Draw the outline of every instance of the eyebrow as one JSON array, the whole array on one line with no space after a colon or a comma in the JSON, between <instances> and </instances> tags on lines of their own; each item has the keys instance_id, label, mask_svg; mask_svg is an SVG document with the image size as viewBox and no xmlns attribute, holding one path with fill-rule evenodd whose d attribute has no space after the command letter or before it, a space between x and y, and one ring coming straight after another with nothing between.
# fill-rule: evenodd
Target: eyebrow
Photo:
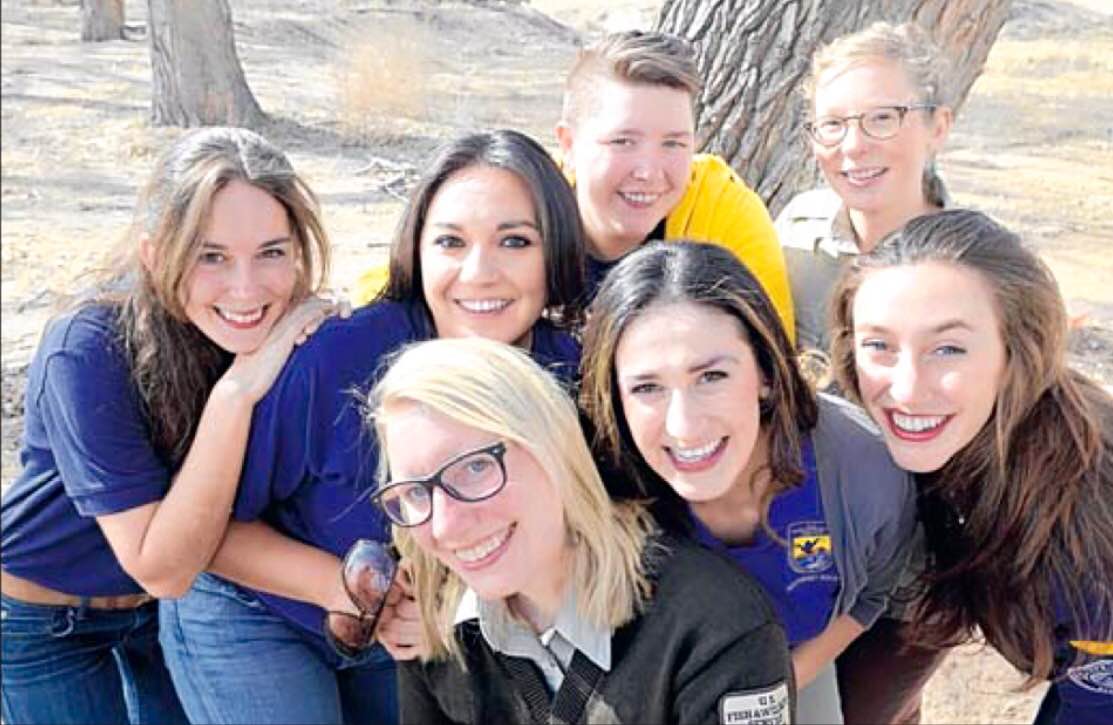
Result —
<instances>
[{"instance_id":1,"label":"eyebrow","mask_svg":"<svg viewBox=\"0 0 1113 725\"><path fill-rule=\"evenodd\" d=\"M953 330L958 330L973 331L972 326L963 320L956 318L950 320L946 320L928 329L928 332L932 334L939 334ZM864 331L874 333L891 333L890 329L881 325L862 324L860 328Z\"/></svg>"},{"instance_id":2,"label":"eyebrow","mask_svg":"<svg viewBox=\"0 0 1113 725\"><path fill-rule=\"evenodd\" d=\"M686 372L690 374L698 373L725 362L738 363L737 357L727 354L721 354L714 356L703 362L691 366L687 368ZM620 379L631 382L638 382L653 379L659 376L656 372L645 372L625 376L619 375Z\"/></svg>"},{"instance_id":3,"label":"eyebrow","mask_svg":"<svg viewBox=\"0 0 1113 725\"><path fill-rule=\"evenodd\" d=\"M523 227L527 227L536 230L540 229L534 221L522 219L524 220L511 220L502 222L497 225L496 230L501 231ZM431 221L427 223L432 226L448 229L455 231L463 231L463 225L458 224L451 222Z\"/></svg>"},{"instance_id":4,"label":"eyebrow","mask_svg":"<svg viewBox=\"0 0 1113 725\"><path fill-rule=\"evenodd\" d=\"M264 249L289 243L292 241L291 237L285 236L268 240L260 244L258 249ZM225 245L210 241L204 240L201 244L202 248L222 250L227 249L229 245Z\"/></svg>"}]
</instances>

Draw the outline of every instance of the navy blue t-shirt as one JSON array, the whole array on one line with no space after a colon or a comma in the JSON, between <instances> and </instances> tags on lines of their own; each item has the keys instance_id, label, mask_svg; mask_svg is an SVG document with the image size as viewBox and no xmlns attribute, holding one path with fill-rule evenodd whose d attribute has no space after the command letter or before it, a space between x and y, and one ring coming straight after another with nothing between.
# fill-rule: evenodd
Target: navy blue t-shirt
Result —
<instances>
[{"instance_id":1,"label":"navy blue t-shirt","mask_svg":"<svg viewBox=\"0 0 1113 725\"><path fill-rule=\"evenodd\" d=\"M153 446L149 425L120 338L116 307L95 304L57 318L48 325L28 371L23 439L20 454L23 470L3 497L0 560L5 571L59 591L82 596L119 595L142 592L141 586L123 571L94 518L161 500L170 485L170 471Z\"/></svg>"},{"instance_id":2,"label":"navy blue t-shirt","mask_svg":"<svg viewBox=\"0 0 1113 725\"><path fill-rule=\"evenodd\" d=\"M261 519L294 538L342 556L359 537L384 541L389 538L389 526L379 511L366 500L375 485L377 453L374 437L361 414L359 397L366 394L389 361L390 355L404 345L434 336L423 307L395 302L381 302L357 309L349 319L329 319L306 343L297 349L267 396L255 407L249 444L234 510L234 517L243 521ZM542 320L532 329L532 358L568 383L578 369L580 349L576 340ZM320 639L323 613L317 606L256 591L272 611Z\"/></svg>"},{"instance_id":3,"label":"navy blue t-shirt","mask_svg":"<svg viewBox=\"0 0 1113 725\"><path fill-rule=\"evenodd\" d=\"M1113 653L1109 639L1111 628L1109 611L1096 615L1103 620L1082 625L1072 616L1061 592L1055 590L1053 594L1056 617L1056 651L1057 679L1051 686L1057 689L1058 707L1054 721L1063 725L1078 723L1100 725L1113 725Z\"/></svg>"}]
</instances>

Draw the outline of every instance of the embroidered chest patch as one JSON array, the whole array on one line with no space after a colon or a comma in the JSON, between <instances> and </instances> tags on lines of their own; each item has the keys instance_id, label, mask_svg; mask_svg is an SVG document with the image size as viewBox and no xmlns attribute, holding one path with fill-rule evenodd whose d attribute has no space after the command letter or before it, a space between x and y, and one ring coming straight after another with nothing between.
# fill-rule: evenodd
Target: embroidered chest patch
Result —
<instances>
[{"instance_id":1,"label":"embroidered chest patch","mask_svg":"<svg viewBox=\"0 0 1113 725\"><path fill-rule=\"evenodd\" d=\"M726 693L719 700L720 724L725 725L789 725L790 721L789 693L788 685L783 682L770 687Z\"/></svg>"},{"instance_id":2,"label":"embroidered chest patch","mask_svg":"<svg viewBox=\"0 0 1113 725\"><path fill-rule=\"evenodd\" d=\"M791 523L787 528L789 543L789 565L792 570L801 574L818 574L831 568L834 563L830 535L825 523L813 521Z\"/></svg>"},{"instance_id":3,"label":"embroidered chest patch","mask_svg":"<svg viewBox=\"0 0 1113 725\"><path fill-rule=\"evenodd\" d=\"M1113 660L1104 659L1091 662L1085 665L1068 669L1068 676L1075 684L1089 691L1106 695L1113 695Z\"/></svg>"}]
</instances>

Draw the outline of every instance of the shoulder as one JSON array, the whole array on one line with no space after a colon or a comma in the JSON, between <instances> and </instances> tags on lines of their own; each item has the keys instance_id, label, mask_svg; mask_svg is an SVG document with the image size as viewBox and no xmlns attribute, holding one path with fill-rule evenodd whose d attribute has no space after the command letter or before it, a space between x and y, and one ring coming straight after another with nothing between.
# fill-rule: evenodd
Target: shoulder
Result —
<instances>
[{"instance_id":1,"label":"shoulder","mask_svg":"<svg viewBox=\"0 0 1113 725\"><path fill-rule=\"evenodd\" d=\"M807 220L832 220L842 207L842 201L831 188L822 187L805 191L796 195L791 199L778 216L778 222L782 220L797 222Z\"/></svg>"},{"instance_id":2,"label":"shoulder","mask_svg":"<svg viewBox=\"0 0 1113 725\"><path fill-rule=\"evenodd\" d=\"M106 305L87 305L62 314L50 321L44 333L41 346L50 352L64 352L93 355L114 354L122 350L121 337L118 319L118 308Z\"/></svg>"},{"instance_id":3,"label":"shoulder","mask_svg":"<svg viewBox=\"0 0 1113 725\"><path fill-rule=\"evenodd\" d=\"M562 380L569 381L574 378L578 370L582 351L580 342L574 335L555 326L546 320L539 320L533 330L533 337L530 353L536 362Z\"/></svg>"},{"instance_id":4,"label":"shoulder","mask_svg":"<svg viewBox=\"0 0 1113 725\"><path fill-rule=\"evenodd\" d=\"M421 311L406 303L382 301L356 309L349 318L331 317L300 346L295 350L289 367L303 369L324 368L341 369L353 367L364 369L371 367L382 357L405 344L423 338Z\"/></svg>"},{"instance_id":5,"label":"shoulder","mask_svg":"<svg viewBox=\"0 0 1113 725\"><path fill-rule=\"evenodd\" d=\"M654 582L654 591L651 608L659 613L671 609L669 619L695 620L717 629L737 628L741 630L750 630L775 621L775 615L763 591L754 579L728 558L681 537L666 535L651 539L647 544L650 575ZM699 601L700 607L691 607L693 601Z\"/></svg>"},{"instance_id":6,"label":"shoulder","mask_svg":"<svg viewBox=\"0 0 1113 725\"><path fill-rule=\"evenodd\" d=\"M709 201L714 200L721 204L725 203L736 204L741 200L758 199L756 194L722 157L712 154L697 154L692 160L691 186Z\"/></svg>"},{"instance_id":7,"label":"shoulder","mask_svg":"<svg viewBox=\"0 0 1113 725\"><path fill-rule=\"evenodd\" d=\"M891 503L893 511L899 511L902 503L911 500L915 488L911 475L893 462L879 430L866 413L857 406L836 396L822 393L818 397L819 418L812 432L821 483L827 480L827 485L837 485L844 495L854 498L865 496L883 511Z\"/></svg>"}]
</instances>

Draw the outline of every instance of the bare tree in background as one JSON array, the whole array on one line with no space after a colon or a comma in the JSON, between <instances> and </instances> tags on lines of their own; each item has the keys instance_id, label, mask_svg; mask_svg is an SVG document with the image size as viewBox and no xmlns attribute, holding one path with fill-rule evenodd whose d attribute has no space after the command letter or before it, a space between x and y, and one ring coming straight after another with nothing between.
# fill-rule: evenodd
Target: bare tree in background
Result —
<instances>
[{"instance_id":1,"label":"bare tree in background","mask_svg":"<svg viewBox=\"0 0 1113 725\"><path fill-rule=\"evenodd\" d=\"M155 125L199 126L218 125L257 127L265 120L265 116L246 82L236 50L231 13L227 0L148 0L152 79L152 120Z\"/></svg>"},{"instance_id":2,"label":"bare tree in background","mask_svg":"<svg viewBox=\"0 0 1113 725\"><path fill-rule=\"evenodd\" d=\"M86 42L98 42L121 39L124 33L124 0L81 0L80 5L81 27L81 41Z\"/></svg>"},{"instance_id":3,"label":"bare tree in background","mask_svg":"<svg viewBox=\"0 0 1113 725\"><path fill-rule=\"evenodd\" d=\"M775 215L796 192L815 186L819 176L801 128L808 110L798 92L815 50L827 42L879 20L898 22L913 20L929 31L953 61L954 73L950 91L956 107L964 101L975 79L981 73L990 49L1006 19L1011 0L665 0L657 24L658 29L685 37L697 45L704 88L697 102L697 118L702 150L721 155L755 188Z\"/></svg>"}]
</instances>

